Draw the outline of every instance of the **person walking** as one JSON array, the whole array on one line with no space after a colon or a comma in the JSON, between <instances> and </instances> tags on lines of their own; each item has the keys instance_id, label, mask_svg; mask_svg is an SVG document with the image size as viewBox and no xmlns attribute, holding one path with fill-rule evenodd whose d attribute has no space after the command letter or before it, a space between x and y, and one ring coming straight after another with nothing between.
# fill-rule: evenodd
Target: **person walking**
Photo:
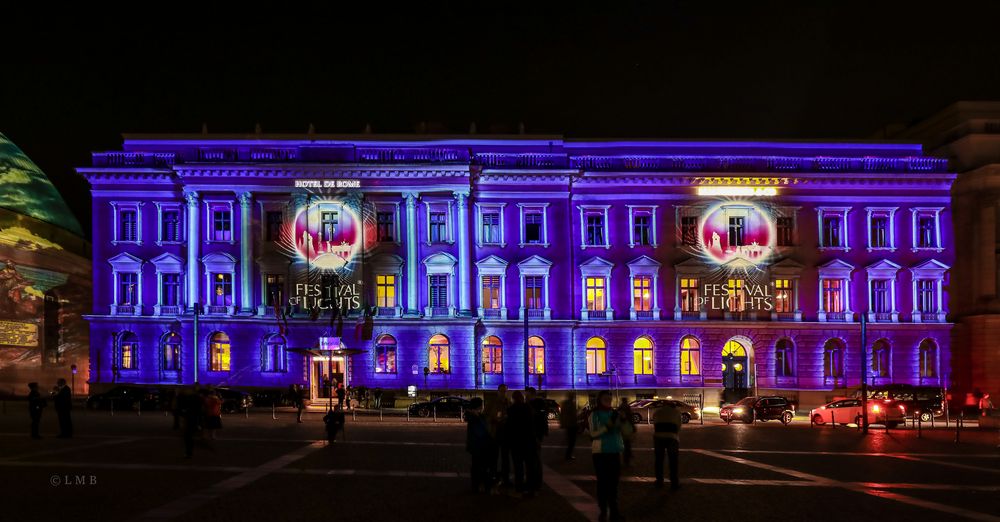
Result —
<instances>
[{"instance_id":1,"label":"person walking","mask_svg":"<svg viewBox=\"0 0 1000 522\"><path fill-rule=\"evenodd\" d=\"M338 383L336 390L336 394L338 401L338 405L340 408L342 410L346 408L345 400L347 395L346 390L343 383Z\"/></svg>"},{"instance_id":2,"label":"person walking","mask_svg":"<svg viewBox=\"0 0 1000 522\"><path fill-rule=\"evenodd\" d=\"M375 388L373 395L374 397L374 406L376 409L380 409L382 405L383 390L379 387Z\"/></svg>"},{"instance_id":3,"label":"person walking","mask_svg":"<svg viewBox=\"0 0 1000 522\"><path fill-rule=\"evenodd\" d=\"M41 418L43 410L47 405L47 403L38 390L38 382L32 382L28 384L29 389L28 402L29 415L31 420L31 438L36 439L41 439L39 431Z\"/></svg>"},{"instance_id":4,"label":"person walking","mask_svg":"<svg viewBox=\"0 0 1000 522\"><path fill-rule=\"evenodd\" d=\"M578 411L576 401L576 394L572 393L561 405L560 412L560 428L564 430L566 447L565 457L566 461L575 460L574 452L577 440L579 428L578 423Z\"/></svg>"},{"instance_id":5,"label":"person walking","mask_svg":"<svg viewBox=\"0 0 1000 522\"><path fill-rule=\"evenodd\" d=\"M491 481L488 475L488 460L490 452L490 442L489 431L483 408L483 399L476 397L471 400L468 408L465 412L465 420L467 424L466 437L466 450L471 456L471 467L470 472L472 489L474 493L489 493L492 487Z\"/></svg>"},{"instance_id":6,"label":"person walking","mask_svg":"<svg viewBox=\"0 0 1000 522\"><path fill-rule=\"evenodd\" d=\"M984 393L980 400L978 405L980 412L980 416L989 416L994 408L994 406L990 398L990 393Z\"/></svg>"},{"instance_id":7,"label":"person walking","mask_svg":"<svg viewBox=\"0 0 1000 522\"><path fill-rule=\"evenodd\" d=\"M526 476L526 490L529 495L534 495L540 490L543 478L543 470L541 460L541 447L543 440L548 434L548 406L545 399L537 396L537 390L533 387L526 387L526 402L531 410L531 422L534 444L528 447L525 454Z\"/></svg>"},{"instance_id":8,"label":"person walking","mask_svg":"<svg viewBox=\"0 0 1000 522\"><path fill-rule=\"evenodd\" d=\"M72 398L72 394L64 378L59 378L57 382L54 404L57 413L59 426L59 431L58 438L71 438L73 434L73 429L71 416Z\"/></svg>"},{"instance_id":9,"label":"person walking","mask_svg":"<svg viewBox=\"0 0 1000 522\"><path fill-rule=\"evenodd\" d=\"M297 412L297 423L303 423L302 418L305 406L304 388L300 385L292 385L292 400Z\"/></svg>"},{"instance_id":10,"label":"person walking","mask_svg":"<svg viewBox=\"0 0 1000 522\"><path fill-rule=\"evenodd\" d=\"M535 422L531 407L527 403L524 395L520 390L512 393L512 403L508 410L505 429L506 437L513 463L514 483L514 496L520 496L527 491L525 479L526 466L531 458L530 453L536 445Z\"/></svg>"},{"instance_id":11,"label":"person walking","mask_svg":"<svg viewBox=\"0 0 1000 522\"><path fill-rule=\"evenodd\" d=\"M636 429L631 408L630 407L627 398L622 398L618 410L619 418L622 420L621 431L623 442L623 465L626 467L630 466L632 455L632 442Z\"/></svg>"},{"instance_id":12,"label":"person walking","mask_svg":"<svg viewBox=\"0 0 1000 522\"><path fill-rule=\"evenodd\" d=\"M654 457L655 487L659 488L663 487L664 463L665 452L669 462L669 466L671 489L676 491L681 488L678 477L679 457L679 431L683 421L681 413L673 403L666 403L665 405L657 409L653 413L654 433L653 437L655 459Z\"/></svg>"},{"instance_id":13,"label":"person walking","mask_svg":"<svg viewBox=\"0 0 1000 522\"><path fill-rule=\"evenodd\" d=\"M498 386L496 399L492 402L487 413L493 443L490 466L490 471L495 483L503 487L508 487L512 484L510 478L511 468L510 444L507 435L507 427L508 411L511 404L507 394L508 389L506 385L502 384ZM499 466L497 462L499 458Z\"/></svg>"},{"instance_id":14,"label":"person walking","mask_svg":"<svg viewBox=\"0 0 1000 522\"><path fill-rule=\"evenodd\" d=\"M178 403L182 422L182 431L186 458L192 458L194 446L194 439L200 428L203 407L201 397L196 383L193 388L188 390L183 391L178 399Z\"/></svg>"},{"instance_id":15,"label":"person walking","mask_svg":"<svg viewBox=\"0 0 1000 522\"><path fill-rule=\"evenodd\" d=\"M327 413L323 418L327 434L327 439L330 444L332 444L336 442L337 435L342 431L346 423L346 418L342 407L339 403L335 408Z\"/></svg>"},{"instance_id":16,"label":"person walking","mask_svg":"<svg viewBox=\"0 0 1000 522\"><path fill-rule=\"evenodd\" d=\"M216 440L216 434L217 430L222 428L221 416L222 404L222 400L214 390L209 389L203 391L203 397L204 419L203 427L205 436L208 440Z\"/></svg>"},{"instance_id":17,"label":"person walking","mask_svg":"<svg viewBox=\"0 0 1000 522\"><path fill-rule=\"evenodd\" d=\"M598 520L602 522L612 521L617 522L625 519L619 514L618 499L618 489L621 471L621 454L624 448L621 432L622 421L617 411L613 409L611 392L606 390L598 394L596 407L589 417L588 427L592 443L592 455L597 481L597 496L600 512Z\"/></svg>"}]
</instances>

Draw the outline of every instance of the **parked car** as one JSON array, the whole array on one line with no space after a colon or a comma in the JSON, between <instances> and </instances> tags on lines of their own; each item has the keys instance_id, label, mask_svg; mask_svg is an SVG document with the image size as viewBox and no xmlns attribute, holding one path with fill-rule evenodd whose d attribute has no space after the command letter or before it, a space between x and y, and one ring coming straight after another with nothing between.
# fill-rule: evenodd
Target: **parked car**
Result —
<instances>
[{"instance_id":1,"label":"parked car","mask_svg":"<svg viewBox=\"0 0 1000 522\"><path fill-rule=\"evenodd\" d=\"M645 423L650 422L650 418L656 409L668 405L672 405L680 411L683 423L689 423L692 419L696 420L700 418L700 409L682 401L670 399L640 399L629 404L632 411L632 419L634 423Z\"/></svg>"},{"instance_id":2,"label":"parked car","mask_svg":"<svg viewBox=\"0 0 1000 522\"><path fill-rule=\"evenodd\" d=\"M258 389L250 392L254 406L268 406L285 407L294 406L294 403L287 389Z\"/></svg>"},{"instance_id":3,"label":"parked car","mask_svg":"<svg viewBox=\"0 0 1000 522\"><path fill-rule=\"evenodd\" d=\"M720 417L728 424L735 420L739 420L748 423L755 421L779 420L786 425L790 423L794 416L794 411L792 406L786 398L778 396L751 396L742 399L734 404L723 406L720 411Z\"/></svg>"},{"instance_id":4,"label":"parked car","mask_svg":"<svg viewBox=\"0 0 1000 522\"><path fill-rule=\"evenodd\" d=\"M153 410L161 408L160 390L153 388L149 388L134 386L118 386L102 393L89 396L86 402L87 409L104 409L131 410L139 409L144 410Z\"/></svg>"},{"instance_id":5,"label":"parked car","mask_svg":"<svg viewBox=\"0 0 1000 522\"><path fill-rule=\"evenodd\" d=\"M922 422L930 422L932 416L939 417L944 415L944 409L943 390L937 387L923 386L914 386L906 384L892 384L888 385L872 386L868 387L868 400L879 400L899 406L903 406L905 415L917 414ZM853 398L861 399L861 392L859 388L853 394Z\"/></svg>"},{"instance_id":6,"label":"parked car","mask_svg":"<svg viewBox=\"0 0 1000 522\"><path fill-rule=\"evenodd\" d=\"M215 390L219 395L222 400L222 411L226 413L233 413L243 411L253 406L253 398L249 392L230 388L216 388Z\"/></svg>"},{"instance_id":7,"label":"parked car","mask_svg":"<svg viewBox=\"0 0 1000 522\"><path fill-rule=\"evenodd\" d=\"M855 398L849 398L834 401L810 411L810 417L814 424L821 425L829 423L846 424L851 423L862 424L862 400ZM887 428L895 428L905 420L904 413L905 409L902 405L894 404L890 401L876 400L869 400L868 405L869 414L868 419L869 424L885 424Z\"/></svg>"},{"instance_id":8,"label":"parked car","mask_svg":"<svg viewBox=\"0 0 1000 522\"><path fill-rule=\"evenodd\" d=\"M561 411L561 407L558 402L553 399L542 399L545 401L546 409L546 418L549 420L553 420L558 419Z\"/></svg>"},{"instance_id":9,"label":"parked car","mask_svg":"<svg viewBox=\"0 0 1000 522\"><path fill-rule=\"evenodd\" d=\"M429 417L433 415L440 416L460 416L464 410L468 408L470 401L465 398L453 396L435 398L429 401L415 403L409 406L409 414L420 417Z\"/></svg>"}]
</instances>

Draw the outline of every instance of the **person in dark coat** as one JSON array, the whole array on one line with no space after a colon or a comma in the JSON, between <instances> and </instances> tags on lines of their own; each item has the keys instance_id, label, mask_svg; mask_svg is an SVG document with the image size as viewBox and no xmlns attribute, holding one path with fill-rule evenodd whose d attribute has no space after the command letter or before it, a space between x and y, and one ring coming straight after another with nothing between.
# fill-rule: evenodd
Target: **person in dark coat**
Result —
<instances>
[{"instance_id":1,"label":"person in dark coat","mask_svg":"<svg viewBox=\"0 0 1000 522\"><path fill-rule=\"evenodd\" d=\"M297 423L303 423L302 416L304 411L305 405L304 391L301 385L290 385L289 390L290 399L297 411Z\"/></svg>"},{"instance_id":2,"label":"person in dark coat","mask_svg":"<svg viewBox=\"0 0 1000 522\"><path fill-rule=\"evenodd\" d=\"M515 391L512 395L513 402L508 410L506 427L505 431L513 462L514 474L515 497L527 492L532 492L531 487L535 484L525 482L526 465L532 460L532 453L536 451L537 445L535 419L531 407L526 403L524 394L520 391Z\"/></svg>"},{"instance_id":3,"label":"person in dark coat","mask_svg":"<svg viewBox=\"0 0 1000 522\"><path fill-rule=\"evenodd\" d=\"M483 400L477 397L471 400L468 408L465 412L465 420L467 424L466 441L466 450L471 456L471 467L470 471L472 490L477 493L481 492L488 493L492 487L492 481L488 473L488 460L491 453L491 441L487 421L483 411Z\"/></svg>"},{"instance_id":4,"label":"person in dark coat","mask_svg":"<svg viewBox=\"0 0 1000 522\"><path fill-rule=\"evenodd\" d=\"M526 402L531 409L532 419L532 427L535 444L529 448L525 456L526 474L526 487L529 494L537 493L541 489L542 479L541 446L544 437L548 435L548 406L545 399L537 396L537 390L533 387L526 387Z\"/></svg>"},{"instance_id":5,"label":"person in dark coat","mask_svg":"<svg viewBox=\"0 0 1000 522\"><path fill-rule=\"evenodd\" d=\"M327 433L328 443L335 443L337 435L342 431L346 422L346 418L342 406L338 404L335 408L327 413L323 418Z\"/></svg>"},{"instance_id":6,"label":"person in dark coat","mask_svg":"<svg viewBox=\"0 0 1000 522\"><path fill-rule=\"evenodd\" d=\"M381 408L382 404L383 390L379 387L375 388L373 395L374 399L375 407L376 409Z\"/></svg>"},{"instance_id":7,"label":"person in dark coat","mask_svg":"<svg viewBox=\"0 0 1000 522\"><path fill-rule=\"evenodd\" d=\"M72 393L67 384L65 379L61 378L57 381L56 393L54 403L58 418L59 430L58 438L71 438L73 434L73 429L71 415L72 397Z\"/></svg>"},{"instance_id":8,"label":"person in dark coat","mask_svg":"<svg viewBox=\"0 0 1000 522\"><path fill-rule=\"evenodd\" d=\"M203 407L202 400L197 383L193 390L185 390L179 395L178 400L179 415L182 421L182 426L185 449L185 456L190 459L193 455L194 443L195 435L200 431L201 426Z\"/></svg>"},{"instance_id":9,"label":"person in dark coat","mask_svg":"<svg viewBox=\"0 0 1000 522\"><path fill-rule=\"evenodd\" d=\"M578 436L579 427L578 422L578 411L575 394L571 394L561 405L560 414L560 427L564 430L566 446L565 458L567 461L575 459L574 452Z\"/></svg>"},{"instance_id":10,"label":"person in dark coat","mask_svg":"<svg viewBox=\"0 0 1000 522\"><path fill-rule=\"evenodd\" d=\"M490 471L495 483L507 488L510 484L510 475L511 459L506 427L508 411L511 404L507 395L508 387L501 383L497 390L496 398L489 403L486 413L493 442L491 454Z\"/></svg>"},{"instance_id":11,"label":"person in dark coat","mask_svg":"<svg viewBox=\"0 0 1000 522\"><path fill-rule=\"evenodd\" d=\"M31 437L34 439L41 439L39 432L40 422L43 410L47 405L46 400L43 398L38 390L38 385L35 381L28 384L29 389L28 400L28 406L31 423Z\"/></svg>"},{"instance_id":12,"label":"person in dark coat","mask_svg":"<svg viewBox=\"0 0 1000 522\"><path fill-rule=\"evenodd\" d=\"M345 401L347 394L345 389L343 383L340 383L336 389L336 395L338 399L338 404L341 410L347 407Z\"/></svg>"}]
</instances>

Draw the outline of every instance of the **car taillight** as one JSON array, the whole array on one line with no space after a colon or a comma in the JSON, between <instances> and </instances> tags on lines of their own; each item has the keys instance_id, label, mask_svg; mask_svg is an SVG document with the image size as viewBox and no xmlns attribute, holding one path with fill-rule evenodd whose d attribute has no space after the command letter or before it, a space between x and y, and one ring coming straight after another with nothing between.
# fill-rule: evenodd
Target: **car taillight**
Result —
<instances>
[{"instance_id":1,"label":"car taillight","mask_svg":"<svg viewBox=\"0 0 1000 522\"><path fill-rule=\"evenodd\" d=\"M904 405L899 405L899 408L901 412L905 414L906 410Z\"/></svg>"},{"instance_id":2,"label":"car taillight","mask_svg":"<svg viewBox=\"0 0 1000 522\"><path fill-rule=\"evenodd\" d=\"M878 404L874 404L876 405L873 405L873 412L875 413L879 413L881 408L880 407Z\"/></svg>"}]
</instances>

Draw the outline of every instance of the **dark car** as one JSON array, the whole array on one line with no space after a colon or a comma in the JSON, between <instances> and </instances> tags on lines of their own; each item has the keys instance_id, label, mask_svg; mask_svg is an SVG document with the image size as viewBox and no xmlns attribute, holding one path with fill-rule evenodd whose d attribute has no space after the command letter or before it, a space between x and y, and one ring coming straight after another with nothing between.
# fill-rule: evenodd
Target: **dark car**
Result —
<instances>
[{"instance_id":1,"label":"dark car","mask_svg":"<svg viewBox=\"0 0 1000 522\"><path fill-rule=\"evenodd\" d=\"M735 420L739 420L745 423L750 423L756 421L778 420L786 425L790 423L794 416L794 411L792 406L786 398L778 396L751 396L742 399L734 404L723 406L720 411L720 418L728 424Z\"/></svg>"},{"instance_id":2,"label":"dark car","mask_svg":"<svg viewBox=\"0 0 1000 522\"><path fill-rule=\"evenodd\" d=\"M103 393L91 395L86 402L86 408L91 409L144 410L155 410L161 407L160 391L154 388L149 388L134 386L118 386Z\"/></svg>"},{"instance_id":3,"label":"dark car","mask_svg":"<svg viewBox=\"0 0 1000 522\"><path fill-rule=\"evenodd\" d=\"M696 420L700 418L700 409L697 407L678 400L668 399L639 399L629 404L632 414L632 421L637 424L650 422L650 418L656 410L667 405L671 405L680 411L683 423L687 423L694 419Z\"/></svg>"},{"instance_id":4,"label":"dark car","mask_svg":"<svg viewBox=\"0 0 1000 522\"><path fill-rule=\"evenodd\" d=\"M561 411L561 407L558 402L552 399L542 399L545 403L545 408L546 418L549 420L553 420L558 419Z\"/></svg>"},{"instance_id":5,"label":"dark car","mask_svg":"<svg viewBox=\"0 0 1000 522\"><path fill-rule=\"evenodd\" d=\"M872 386L868 387L868 400L880 400L886 403L903 407L904 414L908 417L917 414L922 422L930 422L931 418L944 415L944 404L942 388L927 386L914 386L906 384L889 384L891 385ZM855 398L861 398L861 391L857 390L851 395Z\"/></svg>"},{"instance_id":6,"label":"dark car","mask_svg":"<svg viewBox=\"0 0 1000 522\"><path fill-rule=\"evenodd\" d=\"M451 416L456 417L461 416L463 411L469 407L469 400L461 397L452 396L436 398L426 402L420 402L410 405L408 409L410 414L419 417L442 416Z\"/></svg>"},{"instance_id":7,"label":"dark car","mask_svg":"<svg viewBox=\"0 0 1000 522\"><path fill-rule=\"evenodd\" d=\"M253 406L253 398L250 393L240 390L228 388L217 388L215 389L222 401L222 411L226 413L232 413L244 411Z\"/></svg>"}]
</instances>

